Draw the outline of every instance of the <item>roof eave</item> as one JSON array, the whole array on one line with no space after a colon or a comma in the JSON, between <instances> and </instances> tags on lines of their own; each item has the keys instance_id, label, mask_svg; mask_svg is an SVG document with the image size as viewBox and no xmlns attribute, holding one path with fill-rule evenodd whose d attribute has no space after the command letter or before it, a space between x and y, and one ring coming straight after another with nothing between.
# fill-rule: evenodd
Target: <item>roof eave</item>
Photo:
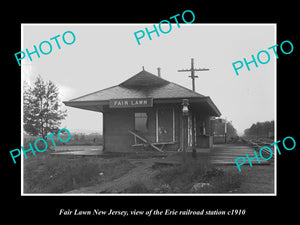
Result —
<instances>
[{"instance_id":1,"label":"roof eave","mask_svg":"<svg viewBox=\"0 0 300 225\"><path fill-rule=\"evenodd\" d=\"M108 101L63 101L63 103L67 106L82 109L93 111L99 112L103 112L103 106L108 104Z\"/></svg>"},{"instance_id":2,"label":"roof eave","mask_svg":"<svg viewBox=\"0 0 300 225\"><path fill-rule=\"evenodd\" d=\"M217 116L217 117L221 116L221 112L219 110L213 102L210 97L206 96L204 97L196 97L184 98L186 97L178 98L163 98L153 99L153 104L170 103L181 103L183 98L184 99L189 99L190 104L191 103L207 103L211 109L213 113L213 116ZM103 106L108 105L109 105L109 100L97 101L74 101L70 100L72 101L63 101L63 102L66 106L83 109L100 112L103 112Z\"/></svg>"},{"instance_id":3,"label":"roof eave","mask_svg":"<svg viewBox=\"0 0 300 225\"><path fill-rule=\"evenodd\" d=\"M207 102L213 110L215 114L215 115L212 116L220 117L221 115L221 113L217 107L213 102L210 97L205 97L207 101Z\"/></svg>"}]
</instances>

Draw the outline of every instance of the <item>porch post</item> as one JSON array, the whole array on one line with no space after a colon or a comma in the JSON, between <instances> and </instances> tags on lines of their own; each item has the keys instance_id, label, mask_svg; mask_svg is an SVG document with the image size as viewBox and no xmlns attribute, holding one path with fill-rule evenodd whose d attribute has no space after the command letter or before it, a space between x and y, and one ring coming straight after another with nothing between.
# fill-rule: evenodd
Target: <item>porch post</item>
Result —
<instances>
[{"instance_id":1,"label":"porch post","mask_svg":"<svg viewBox=\"0 0 300 225\"><path fill-rule=\"evenodd\" d=\"M103 142L102 144L103 148L102 146L102 151L105 151L106 149L105 145L106 141L105 143L106 135L106 131L105 127L106 128L105 113L103 110L102 115L102 142Z\"/></svg>"},{"instance_id":2,"label":"porch post","mask_svg":"<svg viewBox=\"0 0 300 225\"><path fill-rule=\"evenodd\" d=\"M182 138L183 146L183 162L186 163L186 151L188 143L188 116L189 110L188 108L189 104L188 99L183 99L182 106L183 106L182 108L183 128L183 140Z\"/></svg>"},{"instance_id":3,"label":"porch post","mask_svg":"<svg viewBox=\"0 0 300 225\"><path fill-rule=\"evenodd\" d=\"M191 112L192 114L192 157L195 159L197 156L196 150L195 137L196 133L195 135L195 115L193 111Z\"/></svg>"}]
</instances>

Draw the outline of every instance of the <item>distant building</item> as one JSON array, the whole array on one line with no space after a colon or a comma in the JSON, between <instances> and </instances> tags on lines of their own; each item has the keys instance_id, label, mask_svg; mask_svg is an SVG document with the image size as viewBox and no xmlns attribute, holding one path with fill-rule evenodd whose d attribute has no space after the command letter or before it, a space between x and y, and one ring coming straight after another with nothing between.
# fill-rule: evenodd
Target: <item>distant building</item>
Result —
<instances>
[{"instance_id":1,"label":"distant building","mask_svg":"<svg viewBox=\"0 0 300 225\"><path fill-rule=\"evenodd\" d=\"M64 102L67 106L89 110L103 113L103 145L105 151L130 151L134 148L139 146L153 148L161 151L182 149L183 142L192 146L193 132L196 147L201 148L208 148L212 147L212 129L210 121L211 117L219 117L221 113L209 97L200 94L174 83L170 82L144 70L123 82L118 85L89 94ZM189 104L188 121L188 140L184 140L183 127L183 115L182 108L183 99L187 100ZM192 122L194 122L194 132L192 130ZM191 119L193 113L194 121Z\"/></svg>"},{"instance_id":2,"label":"distant building","mask_svg":"<svg viewBox=\"0 0 300 225\"><path fill-rule=\"evenodd\" d=\"M213 143L216 144L226 143L226 120L220 118L218 119L212 120L213 128Z\"/></svg>"},{"instance_id":3,"label":"distant building","mask_svg":"<svg viewBox=\"0 0 300 225\"><path fill-rule=\"evenodd\" d=\"M219 119L214 119L210 122L212 122L213 136L213 143L216 144L220 144L236 141L238 137L237 133L235 129L230 122L225 119L217 118Z\"/></svg>"}]
</instances>

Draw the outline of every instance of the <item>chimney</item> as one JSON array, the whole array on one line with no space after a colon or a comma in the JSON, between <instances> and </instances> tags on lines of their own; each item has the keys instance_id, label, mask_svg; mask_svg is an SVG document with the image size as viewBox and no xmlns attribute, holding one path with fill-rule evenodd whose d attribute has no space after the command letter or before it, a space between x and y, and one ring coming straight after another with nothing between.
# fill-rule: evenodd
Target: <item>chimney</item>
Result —
<instances>
[{"instance_id":1,"label":"chimney","mask_svg":"<svg viewBox=\"0 0 300 225\"><path fill-rule=\"evenodd\" d=\"M158 71L158 77L161 77L161 68L158 67L157 69Z\"/></svg>"}]
</instances>

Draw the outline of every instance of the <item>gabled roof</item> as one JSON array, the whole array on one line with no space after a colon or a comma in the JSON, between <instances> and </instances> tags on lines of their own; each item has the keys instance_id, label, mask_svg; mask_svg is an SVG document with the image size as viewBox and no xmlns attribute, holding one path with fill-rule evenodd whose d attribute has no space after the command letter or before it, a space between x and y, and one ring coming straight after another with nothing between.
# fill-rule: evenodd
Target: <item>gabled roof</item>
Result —
<instances>
[{"instance_id":1,"label":"gabled roof","mask_svg":"<svg viewBox=\"0 0 300 225\"><path fill-rule=\"evenodd\" d=\"M143 70L142 71L130 78L120 84L119 85L119 86L131 88L138 87L146 87L144 86L151 87L157 87L165 85L170 83L170 82L159 77L147 71Z\"/></svg>"},{"instance_id":2,"label":"gabled roof","mask_svg":"<svg viewBox=\"0 0 300 225\"><path fill-rule=\"evenodd\" d=\"M206 102L209 106L214 115L219 115L221 114L217 108L213 103L210 98L193 91L177 84L170 82L147 71L143 70L142 71L123 82L118 85L108 88L97 91L65 102L63 103L68 106L91 110L98 111L102 111L103 107L99 105L109 104L108 103L110 99L117 99L140 98L153 98L153 101L163 99L181 99L185 98L192 99L203 102Z\"/></svg>"},{"instance_id":3,"label":"gabled roof","mask_svg":"<svg viewBox=\"0 0 300 225\"><path fill-rule=\"evenodd\" d=\"M71 101L104 101L112 99L138 98L151 98L155 99L168 98L181 98L200 97L204 97L203 95L199 94L179 85L165 80L144 70L137 74L127 80L116 86L108 88L92 93L70 100Z\"/></svg>"}]
</instances>

